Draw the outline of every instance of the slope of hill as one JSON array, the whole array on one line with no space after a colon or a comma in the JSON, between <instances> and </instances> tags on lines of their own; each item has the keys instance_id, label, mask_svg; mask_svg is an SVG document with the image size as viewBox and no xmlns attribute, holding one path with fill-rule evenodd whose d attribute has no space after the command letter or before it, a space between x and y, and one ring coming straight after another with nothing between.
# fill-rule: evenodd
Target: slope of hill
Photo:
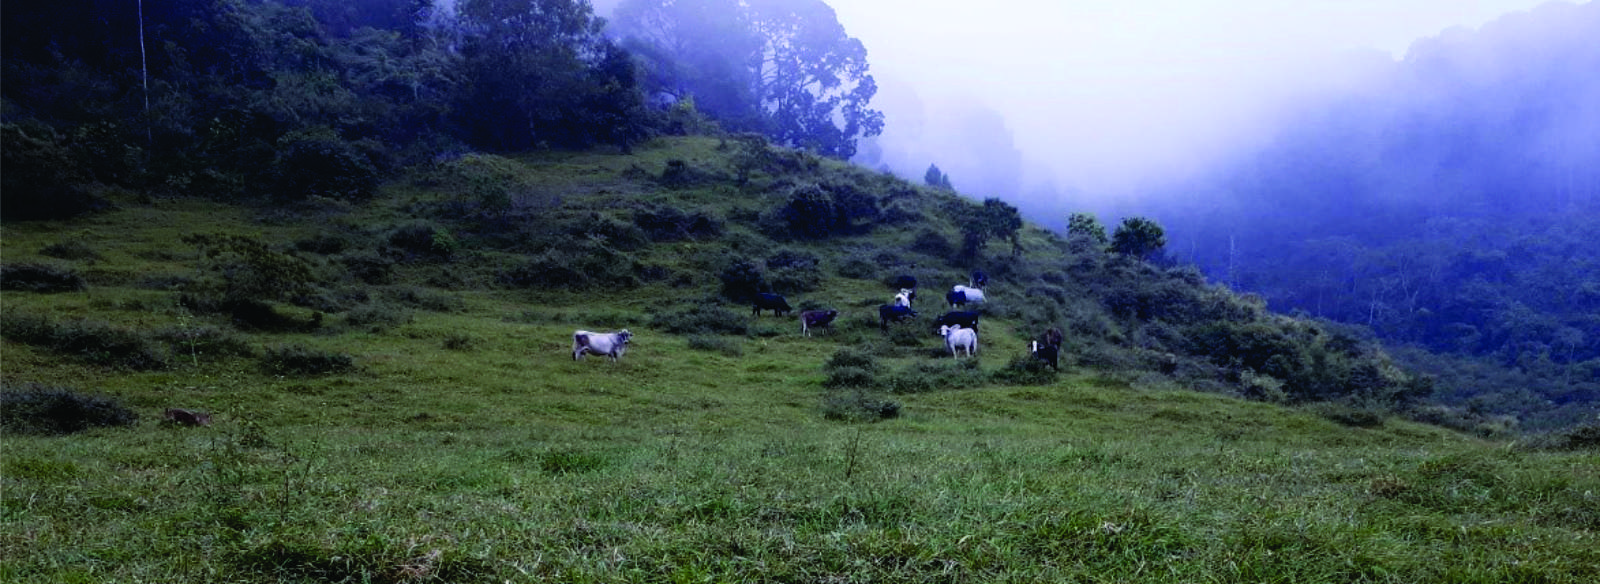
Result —
<instances>
[{"instance_id":1,"label":"slope of hill","mask_svg":"<svg viewBox=\"0 0 1600 584\"><path fill-rule=\"evenodd\" d=\"M1600 460L1575 433L1549 450L1519 448L1388 417L1382 407L1409 405L1427 386L1393 366L1371 343L1336 329L1266 313L1260 303L1208 286L1191 270L1163 269L1025 226L1016 252L1000 243L963 257L958 232L984 208L957 196L743 139L661 139L628 156L590 152L472 155L416 170L363 203L316 199L292 207L122 194L116 208L72 222L7 223L3 239L5 420L0 578L9 581L927 581L1004 580L1589 582L1600 576ZM940 293L974 266L991 273L978 359L953 361L928 326ZM751 317L737 298L767 288L785 293L796 307L832 307L845 313L833 334L802 338L793 318ZM890 297L884 279L904 273L922 281L921 319L879 332L875 308ZM573 329L635 331L633 347L618 363L569 357ZM1050 325L1067 331L1065 371L1057 375L1025 359L1025 341ZM126 422L115 404L88 402L82 394L112 396L143 422L54 436L36 426L57 418ZM155 422L172 407L211 412L207 428ZM1319 403L1301 410L1263 402Z\"/></svg>"}]
</instances>

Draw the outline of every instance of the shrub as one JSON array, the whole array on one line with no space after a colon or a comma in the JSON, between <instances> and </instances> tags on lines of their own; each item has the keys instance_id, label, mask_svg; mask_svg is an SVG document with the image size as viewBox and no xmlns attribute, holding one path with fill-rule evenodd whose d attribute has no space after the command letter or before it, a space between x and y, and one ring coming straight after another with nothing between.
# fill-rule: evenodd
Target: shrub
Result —
<instances>
[{"instance_id":1,"label":"shrub","mask_svg":"<svg viewBox=\"0 0 1600 584\"><path fill-rule=\"evenodd\" d=\"M750 331L749 318L742 314L714 304L696 304L677 310L657 313L650 321L650 326L675 334L691 334L704 335L725 334L744 335Z\"/></svg>"},{"instance_id":2,"label":"shrub","mask_svg":"<svg viewBox=\"0 0 1600 584\"><path fill-rule=\"evenodd\" d=\"M77 320L57 322L40 315L11 313L0 319L0 335L17 342L43 347L57 353L79 356L94 364L140 370L159 369L168 365L168 357L153 342L137 332L98 321Z\"/></svg>"},{"instance_id":3,"label":"shrub","mask_svg":"<svg viewBox=\"0 0 1600 584\"><path fill-rule=\"evenodd\" d=\"M837 350L824 364L824 369L849 368L856 368L871 372L878 371L878 365L874 356L866 351L854 348L847 347Z\"/></svg>"},{"instance_id":4,"label":"shrub","mask_svg":"<svg viewBox=\"0 0 1600 584\"><path fill-rule=\"evenodd\" d=\"M81 394L69 389L42 386L37 384L26 384L18 388L6 387L0 394L0 428L9 433L48 435L61 435L79 432L96 427L130 426L137 423L138 415L115 400L110 398Z\"/></svg>"},{"instance_id":5,"label":"shrub","mask_svg":"<svg viewBox=\"0 0 1600 584\"><path fill-rule=\"evenodd\" d=\"M623 221L609 215L591 212L576 218L567 220L564 229L569 239L585 240L602 237L606 245L621 251L633 251L646 246L650 240L644 229L630 222Z\"/></svg>"},{"instance_id":6,"label":"shrub","mask_svg":"<svg viewBox=\"0 0 1600 584\"><path fill-rule=\"evenodd\" d=\"M373 302L360 305L352 309L346 314L345 321L348 325L358 327L370 327L374 329L378 329L405 324L412 322L413 316L410 311L382 302Z\"/></svg>"},{"instance_id":7,"label":"shrub","mask_svg":"<svg viewBox=\"0 0 1600 584\"><path fill-rule=\"evenodd\" d=\"M667 161L663 170L657 179L658 183L670 189L685 189L703 186L717 182L722 177L717 173L699 168L681 159L672 159Z\"/></svg>"},{"instance_id":8,"label":"shrub","mask_svg":"<svg viewBox=\"0 0 1600 584\"><path fill-rule=\"evenodd\" d=\"M294 246L297 251L327 255L337 254L346 250L351 244L347 237L336 235L321 234L314 237L296 241Z\"/></svg>"},{"instance_id":9,"label":"shrub","mask_svg":"<svg viewBox=\"0 0 1600 584\"><path fill-rule=\"evenodd\" d=\"M389 248L404 260L448 260L459 248L457 241L446 229L428 222L417 222L395 228L387 238Z\"/></svg>"},{"instance_id":10,"label":"shrub","mask_svg":"<svg viewBox=\"0 0 1600 584\"><path fill-rule=\"evenodd\" d=\"M977 359L947 359L931 360L920 360L887 376L884 380L884 387L892 393L899 394L922 393L941 390L975 388L984 385L987 381Z\"/></svg>"},{"instance_id":11,"label":"shrub","mask_svg":"<svg viewBox=\"0 0 1600 584\"><path fill-rule=\"evenodd\" d=\"M736 342L725 337L708 335L695 335L688 338L688 348L703 351L718 352L730 357L738 357L743 355L742 347Z\"/></svg>"},{"instance_id":12,"label":"shrub","mask_svg":"<svg viewBox=\"0 0 1600 584\"><path fill-rule=\"evenodd\" d=\"M1349 427L1370 428L1382 427L1390 414L1386 409L1369 404L1362 404L1354 403L1348 400L1316 402L1306 408L1321 417Z\"/></svg>"},{"instance_id":13,"label":"shrub","mask_svg":"<svg viewBox=\"0 0 1600 584\"><path fill-rule=\"evenodd\" d=\"M197 360L199 356L216 357L253 357L256 349L243 338L233 333L214 326L205 325L192 327L171 327L155 332L154 337L171 345L176 355L188 355Z\"/></svg>"},{"instance_id":14,"label":"shrub","mask_svg":"<svg viewBox=\"0 0 1600 584\"><path fill-rule=\"evenodd\" d=\"M272 164L272 174L275 180L274 198L283 201L299 201L314 196L351 200L366 200L376 191L379 179L379 170L369 151L339 137L330 129L291 132L279 139L276 157Z\"/></svg>"},{"instance_id":15,"label":"shrub","mask_svg":"<svg viewBox=\"0 0 1600 584\"><path fill-rule=\"evenodd\" d=\"M320 350L298 345L282 345L267 349L261 361L266 372L273 375L313 375L348 372L355 368L353 358L347 354Z\"/></svg>"},{"instance_id":16,"label":"shrub","mask_svg":"<svg viewBox=\"0 0 1600 584\"><path fill-rule=\"evenodd\" d=\"M653 242L667 242L694 239L707 239L719 237L724 233L724 226L722 221L712 216L698 211L690 213L669 205L651 206L635 213L635 222Z\"/></svg>"},{"instance_id":17,"label":"shrub","mask_svg":"<svg viewBox=\"0 0 1600 584\"><path fill-rule=\"evenodd\" d=\"M76 241L64 241L44 246L39 251L40 255L70 260L84 260L95 259L99 257L98 253L83 243Z\"/></svg>"},{"instance_id":18,"label":"shrub","mask_svg":"<svg viewBox=\"0 0 1600 584\"><path fill-rule=\"evenodd\" d=\"M500 273L499 280L503 285L521 288L552 288L583 289L597 287L612 289L634 288L639 285L638 273L642 271L642 266L629 255L593 240L588 240L569 247L552 247L530 257L528 261L518 267Z\"/></svg>"},{"instance_id":19,"label":"shrub","mask_svg":"<svg viewBox=\"0 0 1600 584\"><path fill-rule=\"evenodd\" d=\"M722 270L718 277L722 283L722 295L730 300L739 303L747 303L752 302L758 293L771 291L772 287L767 281L761 269L756 265L747 261L735 261Z\"/></svg>"},{"instance_id":20,"label":"shrub","mask_svg":"<svg viewBox=\"0 0 1600 584\"><path fill-rule=\"evenodd\" d=\"M872 280L878 278L878 266L873 262L860 256L852 256L840 264L837 270L839 276L853 279Z\"/></svg>"},{"instance_id":21,"label":"shrub","mask_svg":"<svg viewBox=\"0 0 1600 584\"><path fill-rule=\"evenodd\" d=\"M54 293L80 291L87 288L87 282L75 270L42 264L30 264L0 265L0 290L24 291L38 293Z\"/></svg>"},{"instance_id":22,"label":"shrub","mask_svg":"<svg viewBox=\"0 0 1600 584\"><path fill-rule=\"evenodd\" d=\"M434 312L455 312L463 309L464 304L460 297L453 294L415 286L401 286L381 290L380 295L389 300L417 308Z\"/></svg>"},{"instance_id":23,"label":"shrub","mask_svg":"<svg viewBox=\"0 0 1600 584\"><path fill-rule=\"evenodd\" d=\"M443 339L442 346L445 350L459 351L469 351L475 348L479 344L480 340L476 337L461 333L450 333Z\"/></svg>"},{"instance_id":24,"label":"shrub","mask_svg":"<svg viewBox=\"0 0 1600 584\"><path fill-rule=\"evenodd\" d=\"M825 418L831 420L857 422L872 422L899 417L901 406L897 401L885 399L879 394L859 388L825 392L823 403L823 414Z\"/></svg>"},{"instance_id":25,"label":"shrub","mask_svg":"<svg viewBox=\"0 0 1600 584\"><path fill-rule=\"evenodd\" d=\"M1538 437L1534 441L1535 446L1541 448L1555 450L1575 451L1580 450L1600 450L1600 424L1592 423Z\"/></svg>"},{"instance_id":26,"label":"shrub","mask_svg":"<svg viewBox=\"0 0 1600 584\"><path fill-rule=\"evenodd\" d=\"M390 284L393 280L395 262L389 259L368 253L343 256L339 259L349 274L356 279L366 284L379 285Z\"/></svg>"},{"instance_id":27,"label":"shrub","mask_svg":"<svg viewBox=\"0 0 1600 584\"><path fill-rule=\"evenodd\" d=\"M909 248L913 251L931 256L936 258L951 259L956 256L957 249L943 234L931 229L922 229L915 237Z\"/></svg>"},{"instance_id":28,"label":"shrub","mask_svg":"<svg viewBox=\"0 0 1600 584\"><path fill-rule=\"evenodd\" d=\"M993 373L992 377L995 382L1008 385L1046 385L1054 383L1057 377L1057 372L1041 359L1035 357L1031 354L1024 354L1013 358L1004 368Z\"/></svg>"}]
</instances>

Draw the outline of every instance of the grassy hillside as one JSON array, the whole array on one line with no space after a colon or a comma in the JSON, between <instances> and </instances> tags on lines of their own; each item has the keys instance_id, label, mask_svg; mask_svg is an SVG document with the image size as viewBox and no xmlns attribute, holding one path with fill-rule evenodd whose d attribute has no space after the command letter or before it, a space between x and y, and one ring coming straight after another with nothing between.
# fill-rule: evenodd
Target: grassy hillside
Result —
<instances>
[{"instance_id":1,"label":"grassy hillside","mask_svg":"<svg viewBox=\"0 0 1600 584\"><path fill-rule=\"evenodd\" d=\"M939 247L960 243L956 224L976 206L954 196L805 156L711 139L671 139L630 154L542 153L511 158L471 156L414 172L366 203L318 201L290 208L122 194L118 209L68 223L8 223L0 247L7 267L39 263L76 292L4 291L3 370L9 400L59 387L116 399L141 421L58 436L19 431L30 405L8 400L0 477L0 580L19 582L987 581L1590 582L1600 577L1600 457L1592 451L1535 450L1396 419L1359 406L1410 387L1370 346L1191 281L1190 275L1092 251L1029 227L1019 255L997 242L975 259ZM963 280L970 264L994 274L978 360L955 364L928 328L938 293ZM801 338L794 318L754 317L722 292L751 271L796 304L844 311L835 334ZM777 210L818 190L840 207L871 198L822 237L792 238ZM879 333L874 309L889 298L883 277L912 272L924 285L921 321ZM571 331L629 327L637 336L622 361L570 360ZM1068 331L1065 372L1055 375L1019 360L1027 339L1052 324ZM158 423L171 406L213 413L209 428ZM868 423L862 404L897 403L897 416ZM859 378L823 364L856 359ZM1307 410L1271 404L1315 399L1330 400ZM1323 395L1358 381L1366 394ZM252 240L193 239L223 232Z\"/></svg>"}]
</instances>

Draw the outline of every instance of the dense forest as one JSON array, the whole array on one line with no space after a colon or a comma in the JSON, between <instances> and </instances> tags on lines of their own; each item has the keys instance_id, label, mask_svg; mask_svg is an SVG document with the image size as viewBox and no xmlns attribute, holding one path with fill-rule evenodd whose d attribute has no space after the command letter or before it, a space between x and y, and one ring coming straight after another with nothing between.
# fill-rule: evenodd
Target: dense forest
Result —
<instances>
[{"instance_id":1,"label":"dense forest","mask_svg":"<svg viewBox=\"0 0 1600 584\"><path fill-rule=\"evenodd\" d=\"M1198 262L1214 280L1263 295L1274 308L1365 326L1402 350L1409 365L1440 375L1444 398L1483 412L1523 413L1534 426L1592 419L1600 396L1600 241L1600 118L1600 4L1553 4L1498 19L1475 31L1454 30L1416 43L1404 59L1376 73L1371 85L1306 106L1267 148L1200 180L1176 187L1152 213L1172 230L1176 258Z\"/></svg>"},{"instance_id":2,"label":"dense forest","mask_svg":"<svg viewBox=\"0 0 1600 584\"><path fill-rule=\"evenodd\" d=\"M702 110L733 130L761 132L780 144L848 158L859 138L881 132L882 115L866 106L876 91L860 42L846 35L829 7L819 0L736 2L631 1L613 28L582 0L376 0L364 2L325 0L189 0L140 6L135 2L75 1L7 5L4 22L6 150L6 218L60 217L86 212L100 204L94 188L121 186L221 198L262 195L359 199L370 196L379 179L399 167L476 149L496 151L604 145L626 150L650 134L695 132L711 123ZM706 14L716 14L716 30L695 30Z\"/></svg>"}]
</instances>

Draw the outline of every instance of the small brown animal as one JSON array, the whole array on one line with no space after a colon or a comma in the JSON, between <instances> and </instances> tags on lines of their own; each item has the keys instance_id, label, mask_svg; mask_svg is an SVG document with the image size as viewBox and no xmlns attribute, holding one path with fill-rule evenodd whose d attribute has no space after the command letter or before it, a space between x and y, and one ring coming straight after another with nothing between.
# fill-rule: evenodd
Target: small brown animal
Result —
<instances>
[{"instance_id":1,"label":"small brown animal","mask_svg":"<svg viewBox=\"0 0 1600 584\"><path fill-rule=\"evenodd\" d=\"M164 411L164 418L167 423L175 425L186 426L209 426L211 421L211 417L209 413L199 411L176 408L170 408Z\"/></svg>"}]
</instances>

